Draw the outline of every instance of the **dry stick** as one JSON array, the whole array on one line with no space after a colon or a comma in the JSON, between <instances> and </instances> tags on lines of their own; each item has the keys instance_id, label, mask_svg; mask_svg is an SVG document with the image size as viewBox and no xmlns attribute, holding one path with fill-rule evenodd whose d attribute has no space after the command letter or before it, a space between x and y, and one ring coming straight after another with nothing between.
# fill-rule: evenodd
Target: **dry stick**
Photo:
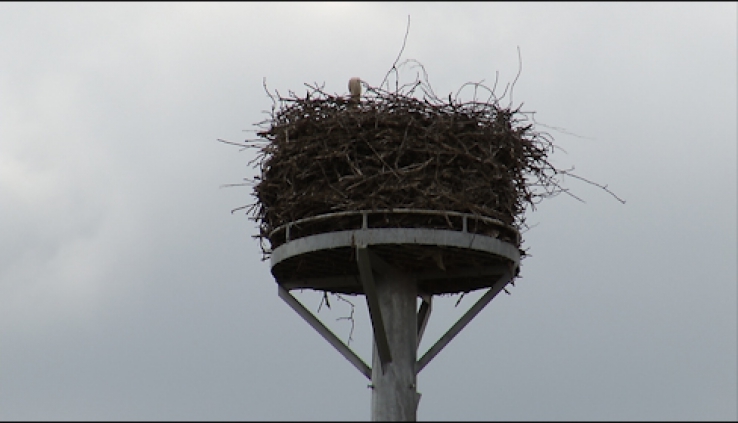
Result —
<instances>
[{"instance_id":1,"label":"dry stick","mask_svg":"<svg viewBox=\"0 0 738 423\"><path fill-rule=\"evenodd\" d=\"M329 300L327 294L328 293L324 291L323 294L323 298L322 296L321 301L317 310L317 313L319 313L321 309L323 304L325 303L330 310L330 305Z\"/></svg>"},{"instance_id":2,"label":"dry stick","mask_svg":"<svg viewBox=\"0 0 738 423\"><path fill-rule=\"evenodd\" d=\"M517 45L517 49L519 61L519 69L517 74L515 78L512 83L510 91L510 100L508 108L512 107L513 99L513 93L514 87L522 71L522 58L519 45L518 47Z\"/></svg>"},{"instance_id":3,"label":"dry stick","mask_svg":"<svg viewBox=\"0 0 738 423\"><path fill-rule=\"evenodd\" d=\"M219 141L223 143L228 144L234 145L240 147L247 148L252 147L254 146L249 145L239 144L232 141L228 141L218 138L217 141Z\"/></svg>"},{"instance_id":4,"label":"dry stick","mask_svg":"<svg viewBox=\"0 0 738 423\"><path fill-rule=\"evenodd\" d=\"M590 184L598 187L606 191L621 203L625 205L626 201L620 198L615 194L607 188L607 185L601 185L591 181L587 179L571 173L569 173L566 171L562 171L558 173L568 176L570 176L583 181Z\"/></svg>"},{"instance_id":5,"label":"dry stick","mask_svg":"<svg viewBox=\"0 0 738 423\"><path fill-rule=\"evenodd\" d=\"M252 182L245 182L247 183L229 184L223 184L219 186L222 188L239 186L252 186L255 184Z\"/></svg>"},{"instance_id":6,"label":"dry stick","mask_svg":"<svg viewBox=\"0 0 738 423\"><path fill-rule=\"evenodd\" d=\"M349 320L351 323L351 328L347 342L347 346L350 346L350 342L354 339L352 337L354 330L355 326L354 313L355 309L355 305L350 301L345 298L339 294L334 294L338 299L347 303L351 306L351 310L349 316L345 316L337 318L336 321L345 320Z\"/></svg>"},{"instance_id":7,"label":"dry stick","mask_svg":"<svg viewBox=\"0 0 738 423\"><path fill-rule=\"evenodd\" d=\"M266 84L266 77L264 77L263 80L263 86L265 91L272 101L272 116L274 116L274 111L276 107L277 103L277 101L275 98L269 91Z\"/></svg>"},{"instance_id":8,"label":"dry stick","mask_svg":"<svg viewBox=\"0 0 738 423\"><path fill-rule=\"evenodd\" d=\"M394 68L396 71L396 65L402 54L404 50L409 32L410 22L410 15L408 15L406 28L406 32L404 36L403 43L399 53L397 57L393 63L392 66L385 76L382 82L379 86L381 88ZM387 89L389 92L389 84Z\"/></svg>"},{"instance_id":9,"label":"dry stick","mask_svg":"<svg viewBox=\"0 0 738 423\"><path fill-rule=\"evenodd\" d=\"M487 100L488 104L490 99L494 98L494 103L492 104L497 105L498 103L498 99L495 95L495 92L499 77L499 71L495 71L495 81L493 86L491 90L490 91L490 96Z\"/></svg>"}]
</instances>

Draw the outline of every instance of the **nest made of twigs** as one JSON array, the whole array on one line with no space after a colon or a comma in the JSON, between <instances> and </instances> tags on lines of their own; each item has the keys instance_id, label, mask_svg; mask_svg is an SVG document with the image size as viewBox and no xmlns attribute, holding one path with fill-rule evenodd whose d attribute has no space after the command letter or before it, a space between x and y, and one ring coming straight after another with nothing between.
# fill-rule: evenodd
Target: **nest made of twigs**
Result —
<instances>
[{"instance_id":1,"label":"nest made of twigs","mask_svg":"<svg viewBox=\"0 0 738 423\"><path fill-rule=\"evenodd\" d=\"M254 186L255 203L251 207L252 216L260 225L260 238L270 240L271 248L262 247L266 255L282 241L271 240L270 235L275 228L302 218L340 211L399 209L420 209L458 212L490 217L518 229L524 224L523 213L527 205L533 205L539 197L551 195L558 185L554 179L557 171L546 159L554 147L549 138L536 132L527 115L515 109L501 107L497 102L460 102L427 97L419 99L407 94L393 93L370 87L359 103L342 96L328 94L310 85L311 90L304 96L281 97L270 118L262 122L261 141L256 161L260 171Z\"/></svg>"}]
</instances>

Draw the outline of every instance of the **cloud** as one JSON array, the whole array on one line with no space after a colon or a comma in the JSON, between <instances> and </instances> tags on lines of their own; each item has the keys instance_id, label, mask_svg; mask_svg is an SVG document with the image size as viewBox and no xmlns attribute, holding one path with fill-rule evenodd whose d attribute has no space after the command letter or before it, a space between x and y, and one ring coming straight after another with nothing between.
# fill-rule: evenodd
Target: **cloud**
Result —
<instances>
[{"instance_id":1,"label":"cloud","mask_svg":"<svg viewBox=\"0 0 738 423\"><path fill-rule=\"evenodd\" d=\"M261 262L254 222L231 210L252 201L249 187L219 188L252 176L255 152L217 143L217 137L241 142L272 104L261 86L301 94L304 83L325 83L327 92L345 93L348 77L357 76L378 85L399 53L408 13L412 23L404 56L423 63L438 94L454 93L463 82L500 77L500 91L518 72L517 45L522 49L523 69L514 96L543 123L581 136L550 129L563 151L553 154L555 163L608 187L628 201L624 206L598 188L570 178L565 182L586 204L563 195L544 202L527 216L535 226L523 235L530 252L511 296L498 297L420 374L420 418L596 419L605 416L628 419L735 418L736 41L735 4L387 4L375 3L239 4L17 4L0 5L0 335L3 340L3 383L0 387L0 416L9 419L85 418L362 419L370 414L366 381L277 297L268 262ZM424 345L441 335L471 302L438 299ZM360 312L354 344L365 358L371 344L367 315ZM319 314L341 337L347 336L340 308ZM315 312L321 295L296 294Z\"/></svg>"}]
</instances>

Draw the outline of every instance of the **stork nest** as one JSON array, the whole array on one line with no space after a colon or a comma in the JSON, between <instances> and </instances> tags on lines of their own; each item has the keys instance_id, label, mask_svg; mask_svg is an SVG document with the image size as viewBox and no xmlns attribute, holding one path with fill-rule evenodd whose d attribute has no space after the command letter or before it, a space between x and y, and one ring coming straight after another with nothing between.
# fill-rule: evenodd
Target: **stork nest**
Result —
<instances>
[{"instance_id":1,"label":"stork nest","mask_svg":"<svg viewBox=\"0 0 738 423\"><path fill-rule=\"evenodd\" d=\"M500 106L498 101L476 101L462 102L430 96L419 99L411 95L369 87L357 105L347 97L327 94L320 89L306 84L310 89L305 97L277 97L270 118L261 123L260 139L251 143L260 150L255 160L262 174L256 177L253 194L257 200L250 208L251 217L259 223L263 251L267 256L271 250L264 246L263 239L269 239L272 250L285 241L283 236L273 236L272 231L281 225L308 217L343 211L399 209L420 209L458 212L493 218L517 230L524 227L524 209L561 190L556 180L557 170L546 160L554 147L549 136L535 131L527 113ZM313 228L313 232L337 230L335 221L330 228Z\"/></svg>"}]
</instances>

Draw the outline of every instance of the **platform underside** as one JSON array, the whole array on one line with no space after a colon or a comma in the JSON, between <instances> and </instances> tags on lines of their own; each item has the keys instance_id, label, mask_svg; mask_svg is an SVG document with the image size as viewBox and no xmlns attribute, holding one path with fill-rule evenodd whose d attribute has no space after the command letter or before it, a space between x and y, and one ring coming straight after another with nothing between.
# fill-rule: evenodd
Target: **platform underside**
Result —
<instances>
[{"instance_id":1,"label":"platform underside","mask_svg":"<svg viewBox=\"0 0 738 423\"><path fill-rule=\"evenodd\" d=\"M493 254L460 248L431 245L403 244L376 244L368 247L375 253L387 262L405 273L414 275L420 293L433 295L466 292L489 287L504 273L508 266L518 266L513 260ZM290 257L273 266L272 273L278 283L287 289L309 289L348 294L363 294L356 257L355 248L348 246L314 251Z\"/></svg>"}]
</instances>

